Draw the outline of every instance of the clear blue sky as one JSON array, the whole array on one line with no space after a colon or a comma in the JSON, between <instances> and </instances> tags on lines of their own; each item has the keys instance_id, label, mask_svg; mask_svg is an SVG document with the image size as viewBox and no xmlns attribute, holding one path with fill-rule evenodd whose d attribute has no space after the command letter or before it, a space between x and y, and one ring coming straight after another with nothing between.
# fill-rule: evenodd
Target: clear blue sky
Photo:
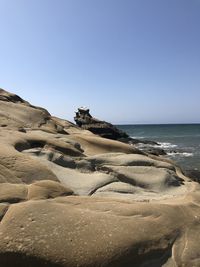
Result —
<instances>
[{"instance_id":1,"label":"clear blue sky","mask_svg":"<svg viewBox=\"0 0 200 267\"><path fill-rule=\"evenodd\" d=\"M83 105L90 107L93 116L115 123L175 123L200 122L200 0L0 0L0 37L0 87L4 88L19 95L34 104L45 107L54 115L72 120L76 108Z\"/></svg>"}]
</instances>

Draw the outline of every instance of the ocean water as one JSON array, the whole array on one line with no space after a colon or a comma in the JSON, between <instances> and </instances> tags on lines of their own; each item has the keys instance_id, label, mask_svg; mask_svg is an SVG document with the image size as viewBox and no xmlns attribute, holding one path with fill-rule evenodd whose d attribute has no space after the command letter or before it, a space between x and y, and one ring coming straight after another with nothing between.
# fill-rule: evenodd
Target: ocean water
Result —
<instances>
[{"instance_id":1,"label":"ocean water","mask_svg":"<svg viewBox=\"0 0 200 267\"><path fill-rule=\"evenodd\" d=\"M167 157L177 162L182 168L187 169L196 169L200 170L200 124L163 124L161 125L117 125L118 128L124 131L134 138L144 140L142 139L155 141L159 143L159 147L164 149L167 153Z\"/></svg>"}]
</instances>

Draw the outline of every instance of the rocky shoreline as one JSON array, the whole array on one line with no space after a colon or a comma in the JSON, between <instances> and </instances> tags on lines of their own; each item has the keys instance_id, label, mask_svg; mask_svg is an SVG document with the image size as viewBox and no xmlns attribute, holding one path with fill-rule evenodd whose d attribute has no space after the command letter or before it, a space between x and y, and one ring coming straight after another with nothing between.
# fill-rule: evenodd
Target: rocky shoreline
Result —
<instances>
[{"instance_id":1,"label":"rocky shoreline","mask_svg":"<svg viewBox=\"0 0 200 267\"><path fill-rule=\"evenodd\" d=\"M82 129L91 131L91 132L104 138L115 140L131 145L135 145L140 146L141 150L147 153L155 155L166 155L166 152L162 149L158 147L160 145L156 142L151 140L141 140L130 137L127 133L121 130L120 130L115 126L105 121L102 121L93 117L90 113L89 109L85 107L80 107L82 108L78 108L78 110L74 119L78 127ZM157 147L154 146L156 145Z\"/></svg>"},{"instance_id":2,"label":"rocky shoreline","mask_svg":"<svg viewBox=\"0 0 200 267\"><path fill-rule=\"evenodd\" d=\"M199 246L200 220L200 186L193 177L194 173L185 173L173 162L162 157L155 151L141 150L135 146L137 142L124 133L116 130L114 126L90 117L87 124L79 119L78 126L66 120L54 117L45 109L33 106L18 96L0 88L0 234L1 238L0 249L0 262L3 267L16 267L20 266L39 267L73 267L77 266L86 267L102 266L107 267L128 267L132 266L143 267L200 266Z\"/></svg>"}]
</instances>

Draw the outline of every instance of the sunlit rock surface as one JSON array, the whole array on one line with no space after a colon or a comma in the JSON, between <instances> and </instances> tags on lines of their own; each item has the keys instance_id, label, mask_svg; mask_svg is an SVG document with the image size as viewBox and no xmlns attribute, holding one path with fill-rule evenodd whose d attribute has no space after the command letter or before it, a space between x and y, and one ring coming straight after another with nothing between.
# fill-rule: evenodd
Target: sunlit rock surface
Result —
<instances>
[{"instance_id":1,"label":"sunlit rock surface","mask_svg":"<svg viewBox=\"0 0 200 267\"><path fill-rule=\"evenodd\" d=\"M113 140L105 139L86 130L81 129L70 122L52 116L45 109L36 107L32 105L15 95L0 89L0 238L0 262L3 267L27 266L72 267L78 266L87 267L91 266L117 267L150 266L154 267L169 266L200 266L199 238L200 232L200 197L199 184L182 174L180 168L173 163L162 158L142 152L133 146Z\"/></svg>"}]
</instances>

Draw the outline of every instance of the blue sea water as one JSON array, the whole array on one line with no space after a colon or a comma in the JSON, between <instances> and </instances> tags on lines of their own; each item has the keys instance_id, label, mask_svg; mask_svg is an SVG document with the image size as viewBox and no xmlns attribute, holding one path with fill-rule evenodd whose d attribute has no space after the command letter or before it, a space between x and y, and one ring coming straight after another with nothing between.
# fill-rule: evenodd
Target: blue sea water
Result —
<instances>
[{"instance_id":1,"label":"blue sea water","mask_svg":"<svg viewBox=\"0 0 200 267\"><path fill-rule=\"evenodd\" d=\"M162 124L160 125L117 125L118 128L124 131L134 138L144 140L150 140L158 142L160 145L159 147L164 149L168 153L167 157L176 161L179 165L185 169L196 169L200 170L200 124Z\"/></svg>"}]
</instances>

